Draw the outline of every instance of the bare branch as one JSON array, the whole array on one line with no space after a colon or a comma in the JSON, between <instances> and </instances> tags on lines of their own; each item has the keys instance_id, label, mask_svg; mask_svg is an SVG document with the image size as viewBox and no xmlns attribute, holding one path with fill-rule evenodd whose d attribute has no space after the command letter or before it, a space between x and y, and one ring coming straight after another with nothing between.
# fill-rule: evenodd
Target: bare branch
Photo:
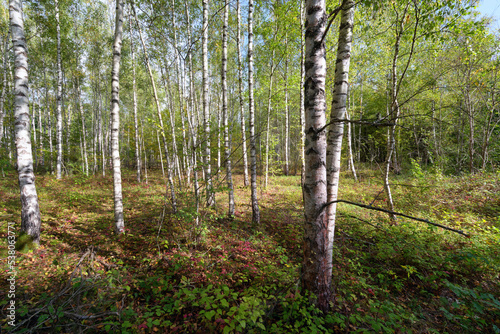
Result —
<instances>
[{"instance_id":1,"label":"bare branch","mask_svg":"<svg viewBox=\"0 0 500 334\"><path fill-rule=\"evenodd\" d=\"M319 211L321 212L328 206L335 203L344 203L360 207L371 210L383 212L395 215L422 222L447 230L463 235L470 238L470 235L460 230L458 230L436 223L430 221L426 219L419 218L407 215L402 213L396 212L378 207L374 207L370 205L343 200L340 199L326 203L323 206Z\"/></svg>"}]
</instances>

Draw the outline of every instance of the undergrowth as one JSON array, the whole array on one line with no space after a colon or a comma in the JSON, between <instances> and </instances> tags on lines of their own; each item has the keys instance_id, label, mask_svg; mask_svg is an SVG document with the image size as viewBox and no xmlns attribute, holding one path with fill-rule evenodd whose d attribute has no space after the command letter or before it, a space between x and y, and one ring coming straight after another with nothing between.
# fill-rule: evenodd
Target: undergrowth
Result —
<instances>
[{"instance_id":1,"label":"undergrowth","mask_svg":"<svg viewBox=\"0 0 500 334\"><path fill-rule=\"evenodd\" d=\"M24 253L17 253L16 304L16 327L10 327L6 320L8 301L6 280L0 283L2 330L6 332L86 332L133 333L159 332L180 333L336 333L345 332L368 333L500 333L500 173L488 173L457 177L450 177L417 168L417 163L410 174L392 178L396 210L464 231L468 237L407 219L398 219L394 224L382 213L339 203L334 247L333 280L335 299L330 313L324 314L314 307L314 297L301 290L300 276L302 233L302 199L299 177L272 176L269 187L261 191L262 224L252 227L249 189L241 186L243 180L236 178L237 209L234 217L225 217L224 192L217 193L219 208L201 212L197 221L189 189L180 194L181 213L171 214L160 173L150 173L148 184L136 184L133 173L126 173L123 181L124 205L126 209L126 232L118 237L113 234L112 178L77 175L57 181L50 175L36 177L43 222L41 247ZM339 198L380 207L386 207L380 175L366 168L358 171L360 182L356 184L347 173L343 174ZM7 222L14 220L19 227L18 190L13 172L0 180L0 229L2 254L7 250ZM7 268L6 257L2 255L2 265Z\"/></svg>"}]
</instances>

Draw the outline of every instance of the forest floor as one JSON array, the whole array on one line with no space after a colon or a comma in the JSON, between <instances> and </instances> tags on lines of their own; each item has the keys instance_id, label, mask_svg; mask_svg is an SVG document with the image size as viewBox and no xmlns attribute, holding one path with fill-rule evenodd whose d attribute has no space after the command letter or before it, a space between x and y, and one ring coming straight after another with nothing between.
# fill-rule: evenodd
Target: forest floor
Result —
<instances>
[{"instance_id":1,"label":"forest floor","mask_svg":"<svg viewBox=\"0 0 500 334\"><path fill-rule=\"evenodd\" d=\"M16 253L16 328L8 325L7 223L20 224L20 205L16 173L10 170L0 181L0 247L2 278L0 285L1 331L23 332L208 333L339 333L343 332L378 333L500 333L500 173L484 173L455 177L429 173L416 169L412 174L392 177L396 211L465 231L469 237L401 217L392 225L386 214L340 203L335 235L333 279L335 300L330 314L323 314L314 307L308 295L300 290L301 247L303 231L302 197L299 176L273 176L267 189L259 189L262 223L258 226L251 226L250 188L244 187L241 176L237 174L235 183L236 211L234 219L225 217L227 196L223 185L217 191L217 210L202 210L197 224L191 187L178 192L181 211L175 216L165 198L165 184L160 172L150 173L148 183L137 183L133 172L124 171L123 184L126 232L120 236L113 235L112 177L74 175L57 181L53 175L39 175L36 180L42 216L41 246L34 250L22 250ZM386 204L380 172L364 169L359 171L360 181L356 183L348 173L342 173L339 198L385 208Z\"/></svg>"}]
</instances>

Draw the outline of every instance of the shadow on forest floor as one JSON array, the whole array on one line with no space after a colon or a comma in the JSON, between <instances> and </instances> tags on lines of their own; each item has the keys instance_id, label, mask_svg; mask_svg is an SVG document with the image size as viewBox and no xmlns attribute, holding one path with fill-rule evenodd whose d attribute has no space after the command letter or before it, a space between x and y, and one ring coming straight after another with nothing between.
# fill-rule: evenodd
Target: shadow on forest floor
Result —
<instances>
[{"instance_id":1,"label":"shadow on forest floor","mask_svg":"<svg viewBox=\"0 0 500 334\"><path fill-rule=\"evenodd\" d=\"M113 218L112 181L110 177L77 175L57 181L51 175L37 176L37 184L43 220L41 246L33 252L17 254L16 303L16 323L35 332L53 331L64 332L145 332L156 331L205 333L210 332L320 332L359 331L392 332L497 331L500 326L500 242L499 237L500 177L497 173L458 177L427 175L425 179L400 176L393 181L397 209L405 213L465 230L472 235L469 239L419 223L399 219L397 225L391 225L383 214L340 204L336 231L333 278L336 299L331 313L323 315L311 305L308 295L302 292L298 283L300 274L303 212L299 176L274 176L267 189L260 189L261 225L251 225L250 189L242 186L241 175L235 175L236 214L231 220L224 215L226 195L222 190L217 193L218 210L203 210L196 225L191 188L178 193L180 213L173 215L167 201L165 219L161 219L165 204L165 184L159 173L151 173L147 184L137 184L133 172L124 172L123 183L126 230L120 237L114 235ZM359 184L344 173L339 198L384 207L381 178L369 170L361 170ZM18 189L13 172L0 181L0 225L1 251L6 249L7 221L15 221L19 227ZM7 331L7 280L0 281L2 328ZM7 269L7 258L2 258L2 265Z\"/></svg>"}]
</instances>

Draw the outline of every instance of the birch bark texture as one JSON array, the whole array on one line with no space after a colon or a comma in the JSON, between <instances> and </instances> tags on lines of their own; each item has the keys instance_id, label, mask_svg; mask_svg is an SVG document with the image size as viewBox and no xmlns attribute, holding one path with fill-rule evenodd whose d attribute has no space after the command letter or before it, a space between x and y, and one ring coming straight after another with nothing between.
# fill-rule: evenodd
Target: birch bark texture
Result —
<instances>
[{"instance_id":1,"label":"birch bark texture","mask_svg":"<svg viewBox=\"0 0 500 334\"><path fill-rule=\"evenodd\" d=\"M111 78L111 88L112 92L111 103L111 116L112 120L111 127L111 136L113 176L114 207L115 225L115 230L116 234L120 234L124 232L124 217L123 210L122 189L121 170L119 146L119 123L120 125L119 113L120 109L119 104L119 78L123 28L123 0L116 0L116 10L115 14L116 18L115 25L115 35L113 47L113 60Z\"/></svg>"},{"instance_id":2,"label":"birch bark texture","mask_svg":"<svg viewBox=\"0 0 500 334\"><path fill-rule=\"evenodd\" d=\"M327 258L329 243L326 213L324 209L327 200L326 167L326 152L327 146L325 126L326 122L326 105L325 82L327 69L326 64L326 51L323 37L326 29L327 19L325 0L306 0L305 5L306 16L305 29L305 97L304 101L306 138L305 143L305 178L303 188L305 218L302 272L302 287L317 295L317 305L322 311L327 311L332 297L331 282L331 265Z\"/></svg>"},{"instance_id":3,"label":"birch bark texture","mask_svg":"<svg viewBox=\"0 0 500 334\"><path fill-rule=\"evenodd\" d=\"M56 170L56 178L61 180L62 174L62 108L62 90L63 80L62 75L61 52L61 41L60 30L59 7L59 1L55 0L55 12L56 24L57 46L57 84L56 107L56 140L57 142L56 147L57 151Z\"/></svg>"},{"instance_id":4,"label":"birch bark texture","mask_svg":"<svg viewBox=\"0 0 500 334\"><path fill-rule=\"evenodd\" d=\"M133 10L129 9L129 18L130 40L130 45L131 59L132 63L131 65L132 69L133 97L133 108L134 126L135 150L136 170L136 174L137 182L140 183L141 181L141 161L139 149L139 135L138 126L137 103L137 97L136 74L136 65L135 58L133 37L132 30L132 11Z\"/></svg>"},{"instance_id":5,"label":"birch bark texture","mask_svg":"<svg viewBox=\"0 0 500 334\"><path fill-rule=\"evenodd\" d=\"M240 26L241 16L240 2L241 1L237 0L237 38L236 42L237 44L238 66L238 92L240 104L240 119L241 123L242 145L243 164L244 172L244 186L249 186L248 167L247 149L246 136L245 118L244 111L244 104L242 83L243 79L242 66L241 43L241 24Z\"/></svg>"},{"instance_id":6,"label":"birch bark texture","mask_svg":"<svg viewBox=\"0 0 500 334\"><path fill-rule=\"evenodd\" d=\"M233 186L232 177L231 152L231 148L229 135L228 112L227 80L227 65L228 43L228 23L229 5L228 0L225 0L223 27L223 37L222 60L222 74L221 78L222 84L222 108L223 116L224 138L224 145L226 165L226 179L228 187L228 216L230 217L234 216L235 210L235 204Z\"/></svg>"},{"instance_id":7,"label":"birch bark texture","mask_svg":"<svg viewBox=\"0 0 500 334\"><path fill-rule=\"evenodd\" d=\"M255 128L254 94L253 87L254 83L253 72L254 72L253 65L253 6L253 0L249 0L248 21L248 71L249 79L248 77L249 100L249 120L250 142L250 154L251 194L252 216L252 221L255 225L260 223L260 213L257 195L257 170L256 151Z\"/></svg>"},{"instance_id":8,"label":"birch bark texture","mask_svg":"<svg viewBox=\"0 0 500 334\"><path fill-rule=\"evenodd\" d=\"M341 153L344 130L344 124L343 120L346 119L347 102L349 86L348 80L351 52L352 37L354 14L354 0L344 0L342 5L337 54L331 114L331 123L328 133L327 167L328 179L328 203L337 200L341 165ZM328 253L328 259L330 267L331 266L336 214L336 203L332 203L327 208L329 244Z\"/></svg>"},{"instance_id":9,"label":"birch bark texture","mask_svg":"<svg viewBox=\"0 0 500 334\"><path fill-rule=\"evenodd\" d=\"M213 207L215 204L215 196L213 190L211 171L211 161L210 138L210 116L209 103L208 80L208 0L203 0L203 24L202 47L203 69L202 79L203 83L203 119L205 140L203 141L206 188L206 201L207 207Z\"/></svg>"},{"instance_id":10,"label":"birch bark texture","mask_svg":"<svg viewBox=\"0 0 500 334\"><path fill-rule=\"evenodd\" d=\"M33 160L30 136L30 128L28 76L28 54L27 45L24 33L24 28L22 4L22 0L10 0L9 5L10 23L14 53L15 68L14 79L14 108L15 126L14 126L17 155L17 163L18 177L20 189L21 211L21 231L30 236L35 244L40 244L40 239L41 217L35 183L35 177L33 167Z\"/></svg>"}]
</instances>

